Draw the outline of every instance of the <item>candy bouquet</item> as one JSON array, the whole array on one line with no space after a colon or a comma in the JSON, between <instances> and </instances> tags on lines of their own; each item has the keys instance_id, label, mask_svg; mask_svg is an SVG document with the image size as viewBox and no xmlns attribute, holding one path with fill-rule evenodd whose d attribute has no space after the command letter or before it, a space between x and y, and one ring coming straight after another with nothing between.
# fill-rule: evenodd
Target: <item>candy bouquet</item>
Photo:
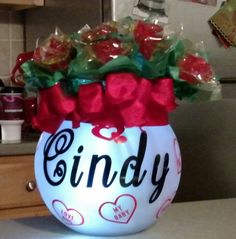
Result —
<instances>
[{"instance_id":1,"label":"candy bouquet","mask_svg":"<svg viewBox=\"0 0 236 239\"><path fill-rule=\"evenodd\" d=\"M45 40L42 45L35 49L33 59L23 65L24 75L27 88L40 90L40 97L39 112L34 121L35 125L44 131L55 132L63 120L67 119L72 120L77 127L80 121L95 123L108 122L114 124L113 120L118 120L120 124L128 126L155 125L153 121L158 120L159 116L151 115L156 107L167 112L176 108L175 99L202 100L210 100L218 97L220 88L211 65L207 61L206 53L198 45L182 39L181 32L175 32L169 29L169 26L162 26L153 22L134 20L130 18L126 18L117 22L110 22L102 24L93 29L86 26L76 33L69 35L65 35L58 29ZM138 122L133 122L133 117ZM139 112L138 116L133 112Z\"/></svg>"},{"instance_id":2,"label":"candy bouquet","mask_svg":"<svg viewBox=\"0 0 236 239\"><path fill-rule=\"evenodd\" d=\"M201 44L194 44L182 37L181 31L173 31L170 26L158 24L154 18L144 21L126 18L116 22L106 22L92 29L87 25L79 31L70 35L64 34L58 29L36 48L32 58L22 65L26 89L39 91L39 110L33 121L34 125L42 131L35 155L35 175L42 198L53 215L65 225L80 233L100 235L119 235L139 232L153 225L172 201L178 188L181 172L181 157L177 139L168 122L168 113L175 109L180 100L200 101L218 99L220 94L220 86Z\"/></svg>"}]
</instances>

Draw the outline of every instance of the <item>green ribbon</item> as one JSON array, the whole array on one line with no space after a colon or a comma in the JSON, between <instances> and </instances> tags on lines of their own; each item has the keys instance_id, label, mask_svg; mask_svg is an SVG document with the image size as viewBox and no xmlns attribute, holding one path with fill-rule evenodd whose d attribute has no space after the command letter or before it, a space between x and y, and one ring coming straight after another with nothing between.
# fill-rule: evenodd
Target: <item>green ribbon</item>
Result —
<instances>
[{"instance_id":1,"label":"green ribbon","mask_svg":"<svg viewBox=\"0 0 236 239\"><path fill-rule=\"evenodd\" d=\"M132 72L138 76L146 78L151 80L162 77L171 77L174 82L174 89L176 97L181 100L186 98L191 101L193 100L210 99L212 98L211 92L197 85L191 85L185 81L179 78L179 71L178 62L184 55L186 50L186 46L190 46L190 42L186 40L178 40L175 38L164 41L159 46L151 60L146 60L138 50L138 46L133 43L133 47L131 52L128 56L122 55L117 57L104 64L102 64L90 55L91 54L86 47L78 47L76 56L70 63L67 70L53 72L37 64L33 61L29 61L23 64L22 67L27 89L41 89L51 87L60 81L66 93L73 95L77 93L80 85L89 84L96 82L101 82L105 83L104 79L107 74L117 72ZM123 37L126 42L131 41L130 37L118 35L121 39ZM114 32L114 37L118 37ZM217 89L213 89L213 91L217 91Z\"/></svg>"},{"instance_id":2,"label":"green ribbon","mask_svg":"<svg viewBox=\"0 0 236 239\"><path fill-rule=\"evenodd\" d=\"M26 86L30 88L34 88L39 89L48 88L54 85L58 82L65 78L65 73L61 71L58 71L52 72L40 66L33 61L29 61L23 64L22 64L21 68L23 69L24 73L24 78L26 82Z\"/></svg>"},{"instance_id":3,"label":"green ribbon","mask_svg":"<svg viewBox=\"0 0 236 239\"><path fill-rule=\"evenodd\" d=\"M90 57L88 53L84 50L82 50L82 51L78 53L76 57L70 63L68 69L68 77L71 78L82 78L95 79L99 78L99 74L98 69L99 68L101 64L95 60L91 59L89 59Z\"/></svg>"}]
</instances>

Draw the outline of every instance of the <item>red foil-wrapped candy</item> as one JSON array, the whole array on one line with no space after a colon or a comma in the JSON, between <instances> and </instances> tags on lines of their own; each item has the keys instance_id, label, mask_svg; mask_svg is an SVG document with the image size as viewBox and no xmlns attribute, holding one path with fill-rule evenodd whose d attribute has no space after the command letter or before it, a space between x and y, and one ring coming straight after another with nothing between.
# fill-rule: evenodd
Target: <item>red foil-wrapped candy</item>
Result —
<instances>
[{"instance_id":1,"label":"red foil-wrapped candy","mask_svg":"<svg viewBox=\"0 0 236 239\"><path fill-rule=\"evenodd\" d=\"M191 84L195 84L209 82L214 79L214 73L212 67L203 57L192 54L188 54L179 62L180 72L180 77L181 79L186 81Z\"/></svg>"}]
</instances>

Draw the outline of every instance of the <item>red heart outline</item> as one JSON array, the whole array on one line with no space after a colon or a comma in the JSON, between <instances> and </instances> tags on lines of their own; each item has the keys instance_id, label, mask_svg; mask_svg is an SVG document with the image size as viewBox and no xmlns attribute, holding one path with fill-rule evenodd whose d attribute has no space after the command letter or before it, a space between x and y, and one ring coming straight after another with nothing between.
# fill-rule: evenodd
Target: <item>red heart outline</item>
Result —
<instances>
[{"instance_id":1,"label":"red heart outline","mask_svg":"<svg viewBox=\"0 0 236 239\"><path fill-rule=\"evenodd\" d=\"M52 204L53 208L58 216L62 219L65 224L73 226L79 226L83 224L84 224L84 219L83 215L76 210L72 208L67 208L67 206L61 201L57 199L56 199L52 201ZM77 213L81 218L81 220L82 218L81 223L77 224L78 223L74 224L70 222L64 217L60 214L55 206L56 203L58 203L62 205L63 205L64 209L65 207L66 212L72 211Z\"/></svg>"},{"instance_id":2,"label":"red heart outline","mask_svg":"<svg viewBox=\"0 0 236 239\"><path fill-rule=\"evenodd\" d=\"M169 198L165 200L165 201L161 206L156 214L156 218L160 218L163 213L164 213L171 203L172 201L173 200Z\"/></svg>"},{"instance_id":3,"label":"red heart outline","mask_svg":"<svg viewBox=\"0 0 236 239\"><path fill-rule=\"evenodd\" d=\"M180 174L182 170L181 154L180 153L178 142L176 138L174 138L173 142L174 152L176 160L177 173Z\"/></svg>"},{"instance_id":4,"label":"red heart outline","mask_svg":"<svg viewBox=\"0 0 236 239\"><path fill-rule=\"evenodd\" d=\"M175 196L176 192L176 190L170 197L166 199L162 205L161 205L156 214L156 219L160 218L162 215L170 205L172 202Z\"/></svg>"},{"instance_id":5,"label":"red heart outline","mask_svg":"<svg viewBox=\"0 0 236 239\"><path fill-rule=\"evenodd\" d=\"M92 130L93 135L94 135L99 138L107 140L113 140L121 135L124 131L124 127L123 126L117 127L108 125L105 125L101 126L95 126ZM101 130L106 129L112 129L110 128L114 128L117 130L112 132L111 133L110 137L107 137L101 134Z\"/></svg>"},{"instance_id":6,"label":"red heart outline","mask_svg":"<svg viewBox=\"0 0 236 239\"><path fill-rule=\"evenodd\" d=\"M99 212L100 218L101 216L104 220L109 221L114 223L127 224L128 224L134 213L137 207L137 201L135 197L129 194L120 194L122 195L118 196L114 202L104 202L99 208ZM103 216L102 213L102 208L107 205L114 205L116 206L118 202L121 197L130 197L132 199L134 203L132 211L129 216L127 220L123 222L124 221L119 221L110 219Z\"/></svg>"}]
</instances>

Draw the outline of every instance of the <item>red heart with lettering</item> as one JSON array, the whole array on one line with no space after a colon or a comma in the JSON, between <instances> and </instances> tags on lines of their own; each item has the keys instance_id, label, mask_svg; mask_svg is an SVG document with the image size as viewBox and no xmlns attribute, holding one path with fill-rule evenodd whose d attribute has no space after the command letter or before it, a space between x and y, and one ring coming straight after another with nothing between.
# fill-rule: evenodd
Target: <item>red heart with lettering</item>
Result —
<instances>
[{"instance_id":1,"label":"red heart with lettering","mask_svg":"<svg viewBox=\"0 0 236 239\"><path fill-rule=\"evenodd\" d=\"M102 204L99 208L99 213L102 218L107 221L109 221L115 223L128 224L128 223L132 217L135 211L137 206L137 202L135 197L129 194L123 194L119 196L118 196L114 202L106 202Z\"/></svg>"},{"instance_id":2,"label":"red heart with lettering","mask_svg":"<svg viewBox=\"0 0 236 239\"><path fill-rule=\"evenodd\" d=\"M53 200L52 205L54 209L57 214L62 220L65 224L73 226L78 226L83 224L84 222L84 217L76 210L72 208L67 208L67 207L62 201L55 199L57 200Z\"/></svg>"}]
</instances>

